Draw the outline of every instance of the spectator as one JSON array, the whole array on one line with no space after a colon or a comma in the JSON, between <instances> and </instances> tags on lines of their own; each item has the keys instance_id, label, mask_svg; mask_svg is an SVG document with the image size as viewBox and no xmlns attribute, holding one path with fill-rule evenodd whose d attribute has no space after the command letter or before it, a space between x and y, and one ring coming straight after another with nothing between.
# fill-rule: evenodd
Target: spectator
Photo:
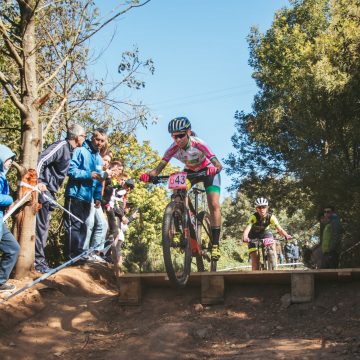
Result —
<instances>
[{"instance_id":1,"label":"spectator","mask_svg":"<svg viewBox=\"0 0 360 360\"><path fill-rule=\"evenodd\" d=\"M288 242L284 246L284 251L286 263L292 263L293 261L293 244Z\"/></svg>"},{"instance_id":2,"label":"spectator","mask_svg":"<svg viewBox=\"0 0 360 360\"><path fill-rule=\"evenodd\" d=\"M65 194L65 208L79 219L76 219L68 214L64 213L65 243L65 257L69 259L82 254L87 232L86 220L90 213L92 203L95 202L95 208L99 207L101 203L102 181L102 161L99 150L106 141L106 135L103 129L99 129L94 132L90 141L86 140L81 148L77 148L74 152L73 157L70 163L68 172L69 180L66 187Z\"/></svg>"},{"instance_id":3,"label":"spectator","mask_svg":"<svg viewBox=\"0 0 360 360\"><path fill-rule=\"evenodd\" d=\"M18 242L16 240L3 221L4 212L13 202L12 198L9 194L9 186L6 178L6 174L10 167L16 155L5 145L0 145L0 223L0 252L2 252L0 259L0 292L11 291L15 290L16 286L12 284L8 284L7 282L16 263L20 249Z\"/></svg>"},{"instance_id":4,"label":"spectator","mask_svg":"<svg viewBox=\"0 0 360 360\"><path fill-rule=\"evenodd\" d=\"M134 189L135 185L135 183L133 179L129 178L130 179L125 180L123 187L124 191L125 189L125 193L122 197L122 201L124 210L128 209L127 208L126 201L127 203L127 194Z\"/></svg>"},{"instance_id":5,"label":"spectator","mask_svg":"<svg viewBox=\"0 0 360 360\"><path fill-rule=\"evenodd\" d=\"M118 236L119 230L116 221L114 209L114 202L112 198L114 194L115 190L120 188L120 185L118 179L122 174L124 169L123 164L120 160L116 160L111 162L109 168L111 171L105 181L103 192L102 203L103 208L106 213L108 221L109 229L108 237L111 242Z\"/></svg>"},{"instance_id":6,"label":"spectator","mask_svg":"<svg viewBox=\"0 0 360 360\"><path fill-rule=\"evenodd\" d=\"M98 252L103 249L108 228L108 223L102 208L102 206L96 207L93 201L91 205L90 213L86 221L87 229L87 233L84 245L84 250L88 250L90 246L91 247L96 247ZM103 178L108 177L111 172L108 168L111 160L111 155L108 151L102 154L103 168L102 166L103 174ZM103 261L97 254L93 254L87 259L90 261ZM104 191L104 187L105 179L100 186L102 186L101 195L103 196ZM106 148L108 147L106 142L103 147ZM100 154L102 153L102 148L99 148Z\"/></svg>"},{"instance_id":7,"label":"spectator","mask_svg":"<svg viewBox=\"0 0 360 360\"><path fill-rule=\"evenodd\" d=\"M121 192L121 197L119 203L123 210L123 216L118 218L119 234L115 240L112 245L112 258L115 268L115 272L118 277L122 272L122 265L123 259L121 250L124 246L125 240L125 234L129 226L134 220L138 218L138 212L137 208L128 218L126 215L129 211L129 207L127 205L127 194L134 189L135 183L133 179L129 179L125 181L123 189Z\"/></svg>"},{"instance_id":8,"label":"spectator","mask_svg":"<svg viewBox=\"0 0 360 360\"><path fill-rule=\"evenodd\" d=\"M293 255L293 262L296 263L299 261L300 255L300 249L296 240L295 242L294 240L292 249ZM296 265L294 265L294 268L296 268Z\"/></svg>"},{"instance_id":9,"label":"spectator","mask_svg":"<svg viewBox=\"0 0 360 360\"><path fill-rule=\"evenodd\" d=\"M276 252L279 263L282 264L284 263L284 257L282 249L282 247L281 243L279 239L276 239Z\"/></svg>"},{"instance_id":10,"label":"spectator","mask_svg":"<svg viewBox=\"0 0 360 360\"><path fill-rule=\"evenodd\" d=\"M324 216L320 220L320 242L322 254L321 268L338 268L339 257L341 241L341 225L340 220L338 216L335 212L335 208L331 205L324 207Z\"/></svg>"},{"instance_id":11,"label":"spectator","mask_svg":"<svg viewBox=\"0 0 360 360\"><path fill-rule=\"evenodd\" d=\"M39 202L41 206L36 216L36 229L35 252L35 270L42 273L48 273L50 269L46 260L44 250L47 244L50 214L54 207L45 196L55 199L57 193L63 182L68 170L69 165L74 149L81 146L85 140L85 131L80 125L76 124L69 127L67 132L67 136L65 140L58 141L52 144L40 154L37 170L38 182L38 188L43 192L39 196Z\"/></svg>"}]
</instances>

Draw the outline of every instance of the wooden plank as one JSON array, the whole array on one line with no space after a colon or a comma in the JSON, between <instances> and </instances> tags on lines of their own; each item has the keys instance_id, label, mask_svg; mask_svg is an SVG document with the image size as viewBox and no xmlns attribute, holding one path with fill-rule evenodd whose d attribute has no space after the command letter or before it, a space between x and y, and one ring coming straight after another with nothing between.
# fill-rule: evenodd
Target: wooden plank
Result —
<instances>
[{"instance_id":1,"label":"wooden plank","mask_svg":"<svg viewBox=\"0 0 360 360\"><path fill-rule=\"evenodd\" d=\"M316 281L333 281L341 280L350 276L352 280L360 280L360 269L350 268L352 269L328 269L306 270L285 270L263 271L237 271L232 272L228 271L224 272L219 271L214 273L192 273L187 286L192 286L201 287L202 276L216 276L220 275L224 277L225 282L231 284L287 284L291 285L291 278L292 274L313 274ZM139 274L126 274L122 275L122 278L141 278L142 284L148 286L170 287L171 284L165 273L143 273Z\"/></svg>"},{"instance_id":2,"label":"wooden plank","mask_svg":"<svg viewBox=\"0 0 360 360\"><path fill-rule=\"evenodd\" d=\"M352 271L348 269L339 269L338 272L338 279L341 281L350 281L352 278Z\"/></svg>"}]
</instances>

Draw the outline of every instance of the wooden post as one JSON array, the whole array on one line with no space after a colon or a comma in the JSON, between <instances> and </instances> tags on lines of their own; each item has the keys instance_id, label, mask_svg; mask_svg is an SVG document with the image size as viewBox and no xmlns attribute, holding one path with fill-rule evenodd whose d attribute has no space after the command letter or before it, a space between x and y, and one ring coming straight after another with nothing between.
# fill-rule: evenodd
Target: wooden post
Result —
<instances>
[{"instance_id":1,"label":"wooden post","mask_svg":"<svg viewBox=\"0 0 360 360\"><path fill-rule=\"evenodd\" d=\"M294 303L311 302L314 298L314 274L296 273L292 273L291 276L291 301Z\"/></svg>"},{"instance_id":2,"label":"wooden post","mask_svg":"<svg viewBox=\"0 0 360 360\"><path fill-rule=\"evenodd\" d=\"M338 272L338 280L341 281L350 281L352 278L352 271L348 269L339 269Z\"/></svg>"},{"instance_id":3,"label":"wooden post","mask_svg":"<svg viewBox=\"0 0 360 360\"><path fill-rule=\"evenodd\" d=\"M219 275L207 275L203 274L201 278L201 302L206 305L223 303L224 299L224 277Z\"/></svg>"},{"instance_id":4,"label":"wooden post","mask_svg":"<svg viewBox=\"0 0 360 360\"><path fill-rule=\"evenodd\" d=\"M119 292L119 300L120 304L125 305L140 305L141 301L142 293L141 279L140 276L134 277L130 277L118 276Z\"/></svg>"}]
</instances>

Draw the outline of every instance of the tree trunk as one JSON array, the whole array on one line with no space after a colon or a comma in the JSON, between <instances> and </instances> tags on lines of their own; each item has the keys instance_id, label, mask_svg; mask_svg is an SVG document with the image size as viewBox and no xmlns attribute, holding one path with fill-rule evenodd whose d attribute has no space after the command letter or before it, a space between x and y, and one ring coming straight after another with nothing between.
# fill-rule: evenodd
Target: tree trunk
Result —
<instances>
[{"instance_id":1,"label":"tree trunk","mask_svg":"<svg viewBox=\"0 0 360 360\"><path fill-rule=\"evenodd\" d=\"M22 146L21 163L27 170L36 169L39 150L39 135L38 112L36 105L36 101L38 97L38 87L36 73L36 43L34 15L32 11L34 4L34 0L28 0L24 6L20 6L21 10L22 34L23 60L24 67L20 69L22 92L22 102L26 109L26 113L22 113ZM15 278L21 278L27 275L31 270L34 264L35 248L35 231L37 196L33 196L30 204L24 207L21 215L16 218L17 237L20 244L21 248L15 272ZM18 195L21 196L21 190Z\"/></svg>"}]
</instances>

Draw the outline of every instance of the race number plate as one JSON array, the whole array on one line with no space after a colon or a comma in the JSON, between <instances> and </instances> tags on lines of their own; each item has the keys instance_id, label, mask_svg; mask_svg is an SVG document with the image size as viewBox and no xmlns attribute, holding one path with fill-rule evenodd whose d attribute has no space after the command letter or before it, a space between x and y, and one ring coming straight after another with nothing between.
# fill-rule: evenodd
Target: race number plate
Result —
<instances>
[{"instance_id":1,"label":"race number plate","mask_svg":"<svg viewBox=\"0 0 360 360\"><path fill-rule=\"evenodd\" d=\"M168 188L173 190L176 189L186 189L187 187L186 181L187 177L187 173L185 172L178 172L180 173L175 173L170 175L168 183Z\"/></svg>"},{"instance_id":2,"label":"race number plate","mask_svg":"<svg viewBox=\"0 0 360 360\"><path fill-rule=\"evenodd\" d=\"M263 241L263 243L265 247L269 247L273 245L274 241L274 239L272 238L264 238Z\"/></svg>"}]
</instances>

